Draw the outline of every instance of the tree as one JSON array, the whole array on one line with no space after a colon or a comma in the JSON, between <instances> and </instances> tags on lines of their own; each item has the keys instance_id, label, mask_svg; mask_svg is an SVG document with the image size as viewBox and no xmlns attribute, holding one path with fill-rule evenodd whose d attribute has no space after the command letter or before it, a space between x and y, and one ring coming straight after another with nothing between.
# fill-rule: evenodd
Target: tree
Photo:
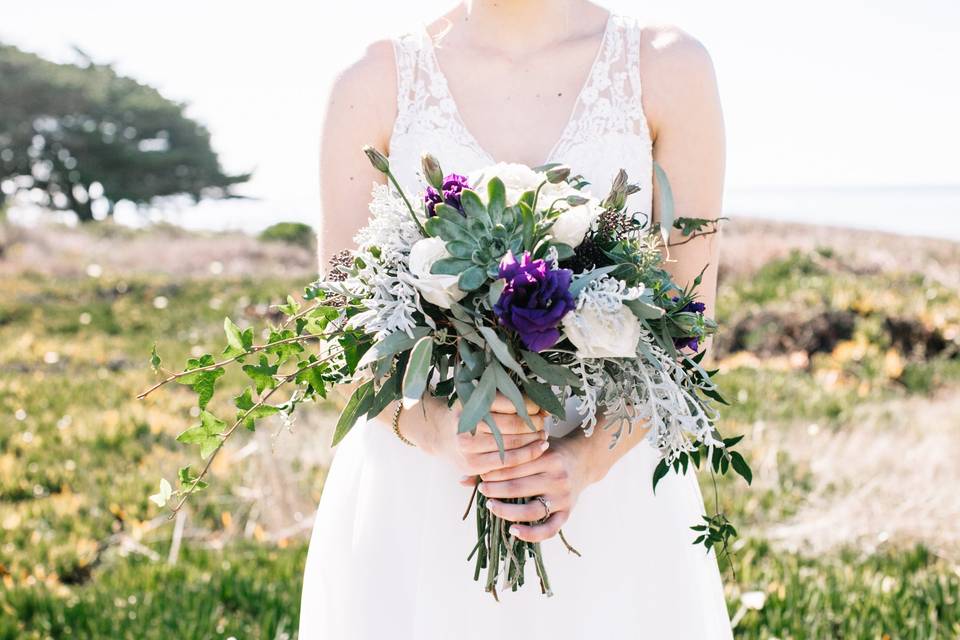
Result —
<instances>
[{"instance_id":1,"label":"tree","mask_svg":"<svg viewBox=\"0 0 960 640\"><path fill-rule=\"evenodd\" d=\"M93 220L93 201L102 198L110 215L116 202L125 199L142 206L162 196L187 195L193 199L239 197L231 192L231 186L248 181L252 174L227 175L222 171L217 154L211 148L208 129L183 114L187 105L166 99L156 89L119 74L108 64L95 64L87 56L84 64L57 64L9 45L0 45L0 180L14 185L14 191L40 188L46 205L53 209L74 211L81 221ZM0 190L0 205L6 195Z\"/></svg>"}]
</instances>

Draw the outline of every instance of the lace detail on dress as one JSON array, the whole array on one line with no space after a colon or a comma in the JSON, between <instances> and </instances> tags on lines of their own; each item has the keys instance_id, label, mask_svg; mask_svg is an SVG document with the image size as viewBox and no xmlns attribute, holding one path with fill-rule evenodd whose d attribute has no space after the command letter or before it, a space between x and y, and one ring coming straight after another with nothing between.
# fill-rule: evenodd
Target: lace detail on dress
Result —
<instances>
[{"instance_id":1,"label":"lace detail on dress","mask_svg":"<svg viewBox=\"0 0 960 640\"><path fill-rule=\"evenodd\" d=\"M637 20L611 13L606 24L597 55L572 108L571 116L544 162L565 162L590 181L595 195L605 195L617 170L625 167L632 181L641 186L641 192L631 196L628 202L631 209L647 213L651 212L652 172L652 143L642 104L639 57L641 27ZM390 140L390 154L394 171L401 185L416 197L423 188L424 182L419 174L420 156L425 150L433 153L445 168L466 173L501 160L490 155L472 134L463 120L438 61L431 37L425 27L394 40L398 85L398 113Z\"/></svg>"},{"instance_id":2,"label":"lace detail on dress","mask_svg":"<svg viewBox=\"0 0 960 640\"><path fill-rule=\"evenodd\" d=\"M550 158L576 158L571 152L577 146L594 141L599 137L612 134L635 135L650 141L648 126L642 106L642 95L639 68L640 27L634 19L612 14L610 25L605 34L600 53L575 105L573 114Z\"/></svg>"}]
</instances>

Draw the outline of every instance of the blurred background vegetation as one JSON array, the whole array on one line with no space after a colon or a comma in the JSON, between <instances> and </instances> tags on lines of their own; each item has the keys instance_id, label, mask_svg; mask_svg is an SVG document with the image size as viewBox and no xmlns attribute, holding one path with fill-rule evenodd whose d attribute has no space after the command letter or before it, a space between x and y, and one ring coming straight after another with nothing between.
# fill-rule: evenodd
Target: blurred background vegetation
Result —
<instances>
[{"instance_id":1,"label":"blurred background vegetation","mask_svg":"<svg viewBox=\"0 0 960 640\"><path fill-rule=\"evenodd\" d=\"M224 174L204 128L151 88L118 75L107 65L56 65L9 46L0 46L0 177L6 200L26 194L34 203L96 224L64 224L59 218L24 227L0 221L0 639L83 638L293 638L298 618L301 575L312 518L332 455L328 445L336 405L311 407L291 428L276 422L234 441L213 468L215 483L173 522L146 498L192 456L173 437L196 419L189 392L173 389L140 402L134 397L153 380L146 358L154 341L169 363L207 352L221 342L223 316L261 327L288 293L301 290L316 274L315 234L301 223L278 223L258 235L189 232L166 223L135 229L107 219L120 200L145 205L167 196L223 198L250 176ZM726 434L743 433L756 480L752 489L737 486L723 495L743 534L730 561L723 563L729 607L740 638L960 638L960 375L960 246L955 242L735 218L724 230L718 320L725 329L715 344L724 394L733 401L720 426Z\"/></svg>"}]
</instances>

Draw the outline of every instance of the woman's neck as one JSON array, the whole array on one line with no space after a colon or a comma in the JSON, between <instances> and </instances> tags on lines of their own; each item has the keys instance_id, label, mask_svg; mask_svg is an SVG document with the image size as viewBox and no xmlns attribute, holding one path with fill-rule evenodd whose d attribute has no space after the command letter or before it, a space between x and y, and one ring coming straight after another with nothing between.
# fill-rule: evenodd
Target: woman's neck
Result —
<instances>
[{"instance_id":1,"label":"woman's neck","mask_svg":"<svg viewBox=\"0 0 960 640\"><path fill-rule=\"evenodd\" d=\"M586 0L467 0L450 16L454 26L460 28L461 34L472 46L512 55L522 54L548 46L573 34L585 25L594 12L603 11Z\"/></svg>"}]
</instances>

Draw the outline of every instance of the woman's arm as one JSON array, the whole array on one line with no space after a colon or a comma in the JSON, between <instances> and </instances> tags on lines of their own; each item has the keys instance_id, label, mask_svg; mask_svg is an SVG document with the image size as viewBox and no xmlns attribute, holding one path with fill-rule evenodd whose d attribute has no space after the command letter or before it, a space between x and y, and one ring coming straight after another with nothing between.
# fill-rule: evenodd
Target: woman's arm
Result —
<instances>
[{"instance_id":1,"label":"woman's arm","mask_svg":"<svg viewBox=\"0 0 960 640\"><path fill-rule=\"evenodd\" d=\"M654 157L668 175L675 196L676 215L714 219L720 215L723 188L725 147L723 121L713 66L708 53L698 41L676 28L648 29L641 55L641 72L644 82L644 104L654 141ZM513 525L516 536L533 543L554 536L566 521L582 490L588 485L601 480L615 464L645 437L647 430L639 427L624 435L615 448L609 450L610 434L598 426L590 438L580 430L553 443L545 455L530 463L483 474L479 491L491 498L510 498L543 496L550 501L552 516L540 525ZM717 248L716 235L696 239L671 250L668 268L677 283L682 286L690 282L708 265L698 291L709 315L715 304L717 268ZM494 500L487 501L494 514L515 522L533 521L543 517L543 506L537 501L522 506Z\"/></svg>"},{"instance_id":2,"label":"woman's arm","mask_svg":"<svg viewBox=\"0 0 960 640\"><path fill-rule=\"evenodd\" d=\"M369 144L388 154L389 140L396 114L396 74L392 44L387 40L370 45L362 58L343 71L334 82L326 108L321 137L320 163L321 215L319 254L321 273L325 270L330 258L344 249L353 248L353 236L368 220L372 183L385 181L383 174L373 168L361 148ZM426 453L444 457L466 474L477 474L502 466L532 461L542 454L545 439L542 416L534 415L532 420L538 428L534 433L516 415L512 404L499 394L492 410L503 434L506 451L504 460L500 461L496 442L484 424L475 435L457 433L458 414L444 403L427 396L420 406L402 412L398 424L401 433ZM381 415L392 416L397 403L390 403ZM529 411L534 414L540 409L530 402Z\"/></svg>"},{"instance_id":3,"label":"woman's arm","mask_svg":"<svg viewBox=\"0 0 960 640\"><path fill-rule=\"evenodd\" d=\"M318 255L321 274L325 273L330 258L342 250L353 247L352 237L368 220L372 184L384 182L383 174L374 169L362 151L364 145L372 145L386 153L393 122L396 116L396 82L392 46L389 41L380 41L369 46L363 56L340 73L332 86L323 117L320 145L320 178L321 214Z\"/></svg>"}]
</instances>

